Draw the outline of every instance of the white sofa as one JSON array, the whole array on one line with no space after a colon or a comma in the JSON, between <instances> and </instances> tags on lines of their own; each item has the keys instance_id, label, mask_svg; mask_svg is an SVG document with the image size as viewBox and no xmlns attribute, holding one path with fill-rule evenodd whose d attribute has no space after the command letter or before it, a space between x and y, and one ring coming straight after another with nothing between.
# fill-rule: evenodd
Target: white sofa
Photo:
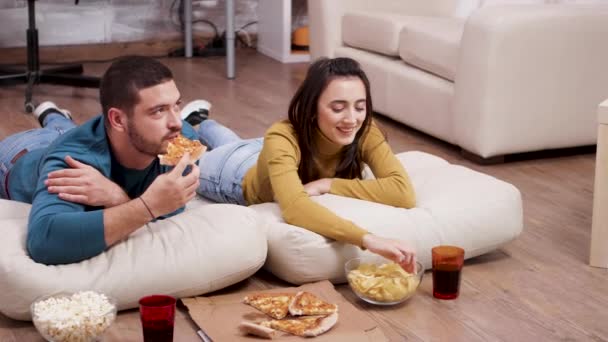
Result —
<instances>
[{"instance_id":1,"label":"white sofa","mask_svg":"<svg viewBox=\"0 0 608 342\"><path fill-rule=\"evenodd\" d=\"M465 8L474 2L462 0L376 0L308 0L312 57L350 57L359 61L370 78L375 111L462 148L466 155L487 158L522 152L596 144L596 122L595 109L608 93L608 5L514 5Z\"/></svg>"}]
</instances>

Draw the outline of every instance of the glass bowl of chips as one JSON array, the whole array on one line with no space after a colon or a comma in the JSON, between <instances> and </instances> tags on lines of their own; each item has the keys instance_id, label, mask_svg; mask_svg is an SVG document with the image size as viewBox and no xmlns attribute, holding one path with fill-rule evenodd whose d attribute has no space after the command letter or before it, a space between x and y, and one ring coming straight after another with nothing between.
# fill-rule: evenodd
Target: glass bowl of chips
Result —
<instances>
[{"instance_id":1,"label":"glass bowl of chips","mask_svg":"<svg viewBox=\"0 0 608 342\"><path fill-rule=\"evenodd\" d=\"M398 264L394 262L377 255L364 256L366 257L353 258L346 262L345 267L346 277L351 288L356 295L363 300L369 303L379 305L393 305L401 303L412 297L415 293L422 279L424 272L423 266L418 262L416 264L416 273L408 273Z\"/></svg>"}]
</instances>

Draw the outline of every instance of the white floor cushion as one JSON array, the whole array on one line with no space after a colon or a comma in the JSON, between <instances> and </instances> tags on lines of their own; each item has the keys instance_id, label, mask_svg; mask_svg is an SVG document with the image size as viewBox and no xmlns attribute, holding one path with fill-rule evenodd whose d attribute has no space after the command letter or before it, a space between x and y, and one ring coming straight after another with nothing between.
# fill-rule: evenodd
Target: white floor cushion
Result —
<instances>
[{"instance_id":1,"label":"white floor cushion","mask_svg":"<svg viewBox=\"0 0 608 342\"><path fill-rule=\"evenodd\" d=\"M29 307L31 302L38 296L60 292L93 289L109 295L117 300L119 309L135 308L141 296L159 293L182 297L197 295L220 289L249 277L262 267L267 253L266 238L258 216L254 211L246 207L224 204L203 205L204 201L198 199L191 202L185 212L172 218L149 224L137 231L126 240L114 246L101 255L76 264L51 266L35 263L29 258L25 246L29 205L12 201L0 200L0 228L2 236L0 243L0 311L11 318L30 320Z\"/></svg>"},{"instance_id":2,"label":"white floor cushion","mask_svg":"<svg viewBox=\"0 0 608 342\"><path fill-rule=\"evenodd\" d=\"M348 198L330 195L319 196L314 199L343 217L356 223L373 233L383 236L402 239L410 242L417 250L419 260L427 269L431 267L431 248L436 245L447 244L463 246L467 259L496 249L518 236L523 229L523 216L520 192L513 186L490 176L457 165L453 165L440 158L422 152L406 152L398 155L412 179L417 196L417 207L409 210ZM278 205L273 203L250 206L267 220L268 256L265 268L280 278L295 284L327 279L335 283L344 282L344 264L348 259L367 253L356 247L331 240L301 228L284 223Z\"/></svg>"}]
</instances>

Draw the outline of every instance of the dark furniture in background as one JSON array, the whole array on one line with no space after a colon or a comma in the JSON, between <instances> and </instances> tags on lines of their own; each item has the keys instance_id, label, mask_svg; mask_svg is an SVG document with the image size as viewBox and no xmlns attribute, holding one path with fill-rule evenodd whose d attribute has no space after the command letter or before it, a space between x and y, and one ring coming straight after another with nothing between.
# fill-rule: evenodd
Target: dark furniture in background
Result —
<instances>
[{"instance_id":1,"label":"dark furniture in background","mask_svg":"<svg viewBox=\"0 0 608 342\"><path fill-rule=\"evenodd\" d=\"M0 85L10 85L27 83L24 106L27 113L31 113L35 107L32 97L35 84L43 83L81 87L95 88L99 87L100 78L82 75L83 71L83 64L76 64L54 67L42 70L39 64L39 55L38 32L36 28L35 11L35 0L28 0L27 4L28 14L27 45L27 67L24 71L14 68L0 67Z\"/></svg>"}]
</instances>

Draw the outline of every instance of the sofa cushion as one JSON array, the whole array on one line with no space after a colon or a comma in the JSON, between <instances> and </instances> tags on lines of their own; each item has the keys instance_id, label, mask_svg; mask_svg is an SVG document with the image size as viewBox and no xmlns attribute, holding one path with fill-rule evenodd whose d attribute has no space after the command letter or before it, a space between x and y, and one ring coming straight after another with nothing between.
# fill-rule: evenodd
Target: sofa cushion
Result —
<instances>
[{"instance_id":1,"label":"sofa cushion","mask_svg":"<svg viewBox=\"0 0 608 342\"><path fill-rule=\"evenodd\" d=\"M390 56L399 57L399 41L400 33L408 17L386 13L352 12L345 14L342 19L342 37L343 41L346 45Z\"/></svg>"},{"instance_id":2,"label":"sofa cushion","mask_svg":"<svg viewBox=\"0 0 608 342\"><path fill-rule=\"evenodd\" d=\"M495 178L458 165L453 165L440 158L422 152L407 152L397 155L410 175L417 194L417 207L408 210L350 198L328 195L313 197L315 201L329 208L337 214L358 224L371 232L382 236L403 239L417 249L419 261L428 269L431 265L431 247L442 244L453 244L465 248L467 259L496 249L518 236L522 230L523 222L521 195L515 187ZM307 230L287 224L282 219L278 205L273 202L250 206L267 220L268 255L265 267L281 279L297 284L326 279L335 283L344 282L344 265L347 260L369 252L354 246L334 241Z\"/></svg>"},{"instance_id":3,"label":"sofa cushion","mask_svg":"<svg viewBox=\"0 0 608 342\"><path fill-rule=\"evenodd\" d=\"M135 232L126 240L115 245L102 254L79 263L55 266L48 266L36 263L29 258L25 244L29 205L12 201L0 200L0 225L3 237L0 241L0 311L11 318L25 320L30 319L29 307L33 300L42 295L60 292L92 289L116 298L119 309L136 308L140 297L154 293L161 293L182 297L188 297L217 290L242 280L255 273L264 263L267 250L266 239L257 214L247 207L224 204L202 205L204 201L194 200L183 213L165 220L150 223Z\"/></svg>"},{"instance_id":4,"label":"sofa cushion","mask_svg":"<svg viewBox=\"0 0 608 342\"><path fill-rule=\"evenodd\" d=\"M453 121L458 119L451 114L455 83L403 62L400 58L395 59L363 50L342 46L335 49L335 57L349 57L358 61L365 72L372 86L371 91L374 104L374 110L400 122L406 123L410 127L422 130L427 133L451 143L456 143L453 132Z\"/></svg>"},{"instance_id":5,"label":"sofa cushion","mask_svg":"<svg viewBox=\"0 0 608 342\"><path fill-rule=\"evenodd\" d=\"M403 23L403 27L399 36L399 55L405 62L452 81L454 81L458 63L460 42L464 31L464 19L457 18L437 17L418 17L412 16L407 18Z\"/></svg>"}]
</instances>

